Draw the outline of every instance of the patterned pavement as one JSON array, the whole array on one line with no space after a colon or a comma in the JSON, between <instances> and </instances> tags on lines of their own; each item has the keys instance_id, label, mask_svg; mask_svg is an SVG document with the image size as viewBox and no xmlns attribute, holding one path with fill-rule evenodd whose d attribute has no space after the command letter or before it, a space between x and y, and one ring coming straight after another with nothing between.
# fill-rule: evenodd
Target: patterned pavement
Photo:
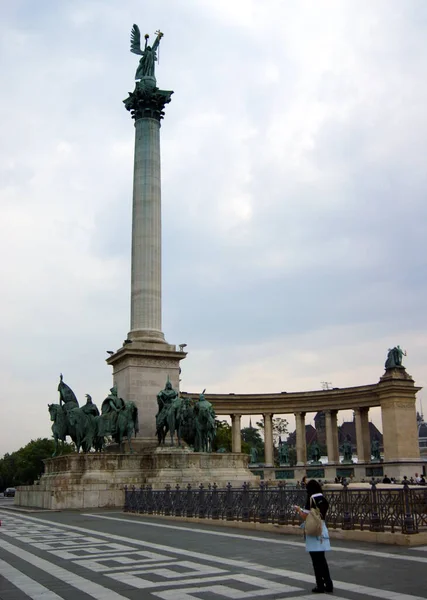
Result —
<instances>
[{"instance_id":1,"label":"patterned pavement","mask_svg":"<svg viewBox=\"0 0 427 600\"><path fill-rule=\"evenodd\" d=\"M309 556L305 552L300 538L249 532L212 526L204 527L171 521L146 519L116 512L74 513L22 513L0 508L0 600L23 600L29 598L40 600L81 599L117 600L121 599L208 600L259 598L275 600L300 600L317 597L309 592L314 584ZM394 600L419 600L427 598L427 580L425 573L427 558L426 548L408 549L341 542L328 557L335 585L334 599L355 600L379 598Z\"/></svg>"}]
</instances>

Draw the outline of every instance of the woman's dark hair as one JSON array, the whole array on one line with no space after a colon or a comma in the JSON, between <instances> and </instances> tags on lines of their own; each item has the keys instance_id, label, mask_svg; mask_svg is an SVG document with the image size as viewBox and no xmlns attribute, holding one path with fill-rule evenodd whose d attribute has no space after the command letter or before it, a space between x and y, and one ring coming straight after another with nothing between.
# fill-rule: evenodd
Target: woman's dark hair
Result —
<instances>
[{"instance_id":1,"label":"woman's dark hair","mask_svg":"<svg viewBox=\"0 0 427 600\"><path fill-rule=\"evenodd\" d=\"M310 497L314 494L321 493L322 493L322 488L318 481L311 479L306 485L307 496Z\"/></svg>"}]
</instances>

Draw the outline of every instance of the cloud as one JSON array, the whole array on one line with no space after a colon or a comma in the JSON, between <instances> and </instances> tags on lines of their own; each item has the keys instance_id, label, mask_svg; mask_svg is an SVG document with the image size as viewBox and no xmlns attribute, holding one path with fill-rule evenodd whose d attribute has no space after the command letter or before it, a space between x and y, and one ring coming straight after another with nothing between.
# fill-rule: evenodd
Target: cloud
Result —
<instances>
[{"instance_id":1,"label":"cloud","mask_svg":"<svg viewBox=\"0 0 427 600\"><path fill-rule=\"evenodd\" d=\"M81 399L89 391L99 405L111 385L111 372L104 362L105 350L119 348L129 329L130 246L134 126L121 101L132 88L137 58L129 53L129 32L134 21L151 34L160 26L164 32L157 71L159 86L175 91L161 128L163 228L163 327L168 342L188 342L182 385L188 391L247 392L318 389L324 379L340 386L374 383L381 374L386 348L399 343L408 350L407 365L418 385L425 385L427 332L425 327L426 281L426 101L425 5L422 0L404 3L392 0L373 3L303 0L297 3L160 1L142 12L137 1L120 8L113 2L44 3L36 12L28 0L6 7L0 30L0 49L7 58L0 109L4 140L0 153L0 235L2 294L0 298L2 346L0 371L6 406L0 452L13 451L33 437L50 434L46 403L55 400L59 371Z\"/></svg>"}]
</instances>

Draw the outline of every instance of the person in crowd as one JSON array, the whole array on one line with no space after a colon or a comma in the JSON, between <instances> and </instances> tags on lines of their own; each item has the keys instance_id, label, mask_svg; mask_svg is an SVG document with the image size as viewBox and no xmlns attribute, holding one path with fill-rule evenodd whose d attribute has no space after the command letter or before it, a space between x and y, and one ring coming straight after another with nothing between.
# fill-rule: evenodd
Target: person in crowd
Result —
<instances>
[{"instance_id":1,"label":"person in crowd","mask_svg":"<svg viewBox=\"0 0 427 600\"><path fill-rule=\"evenodd\" d=\"M323 495L321 486L317 481L312 479L306 484L307 498L305 509L295 505L295 510L303 521L305 521L312 505L318 508L320 512L322 520L322 532L320 536L315 536L305 535L306 551L309 552L312 562L316 580L316 587L312 589L313 593L333 593L333 583L330 574L326 558L325 552L330 550L330 544L329 535L325 520L329 505L328 501Z\"/></svg>"},{"instance_id":2,"label":"person in crowd","mask_svg":"<svg viewBox=\"0 0 427 600\"><path fill-rule=\"evenodd\" d=\"M383 482L381 483L388 484L392 483L390 478L386 475L385 475L383 479Z\"/></svg>"}]
</instances>

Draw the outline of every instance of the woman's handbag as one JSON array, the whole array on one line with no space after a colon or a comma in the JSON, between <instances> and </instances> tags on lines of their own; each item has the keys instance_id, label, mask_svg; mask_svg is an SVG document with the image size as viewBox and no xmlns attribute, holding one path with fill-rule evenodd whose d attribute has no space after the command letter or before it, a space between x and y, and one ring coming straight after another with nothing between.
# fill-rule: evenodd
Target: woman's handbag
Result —
<instances>
[{"instance_id":1,"label":"woman's handbag","mask_svg":"<svg viewBox=\"0 0 427 600\"><path fill-rule=\"evenodd\" d=\"M322 535L322 520L320 511L312 497L310 499L310 510L305 521L305 526L304 530L306 535L318 537Z\"/></svg>"}]
</instances>

